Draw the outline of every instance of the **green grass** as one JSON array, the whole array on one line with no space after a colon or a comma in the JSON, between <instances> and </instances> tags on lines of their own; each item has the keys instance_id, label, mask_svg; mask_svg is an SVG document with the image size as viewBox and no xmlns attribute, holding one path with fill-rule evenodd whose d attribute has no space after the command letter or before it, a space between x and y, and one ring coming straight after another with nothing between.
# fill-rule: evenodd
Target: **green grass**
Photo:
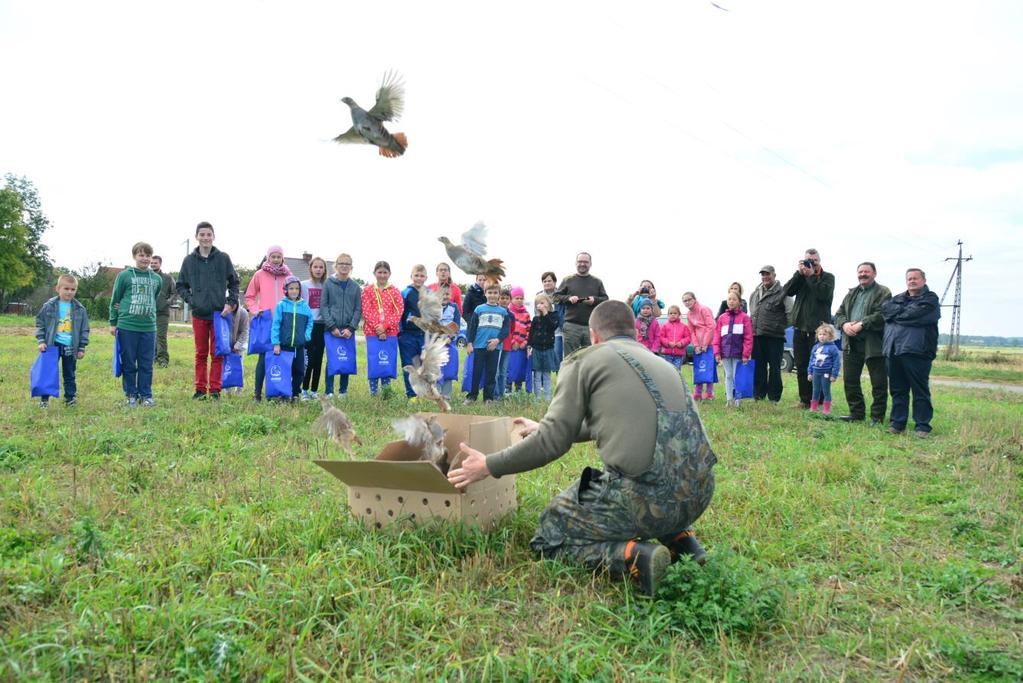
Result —
<instances>
[{"instance_id":1,"label":"green grass","mask_svg":"<svg viewBox=\"0 0 1023 683\"><path fill-rule=\"evenodd\" d=\"M943 356L944 349L939 349L938 357L933 364L932 375L959 379L1019 384L1023 384L1023 349L1016 347L997 348L963 347L957 360L945 360Z\"/></svg>"},{"instance_id":2,"label":"green grass","mask_svg":"<svg viewBox=\"0 0 1023 683\"><path fill-rule=\"evenodd\" d=\"M316 457L342 457L309 432L317 405L254 405L246 396L214 403L191 402L191 339L171 338L172 367L156 373L154 410L121 408L118 382L110 374L111 337L98 333L79 371L80 405L73 412L58 404L45 413L28 400L27 375L35 350L30 336L0 335L0 679L49 680L102 679L617 680L627 679L766 680L1013 680L1023 676L1023 595L1021 499L1023 444L1019 395L935 387L935 434L928 442L813 417L795 410L793 377L787 377L784 405L746 405L737 413L718 403L700 407L718 458L716 499L696 527L711 556L706 568L675 565L659 600L642 599L624 584L560 562L537 561L527 549L538 516L548 499L597 459L592 445L580 445L547 468L518 477L519 510L491 533L441 526L369 532L348 515L344 486L310 462ZM403 399L372 400L362 378L355 380L347 406L365 443L361 458L392 438L388 422L409 410ZM539 406L511 401L496 408L475 406L468 412L541 415ZM845 409L837 389L836 413Z\"/></svg>"}]
</instances>

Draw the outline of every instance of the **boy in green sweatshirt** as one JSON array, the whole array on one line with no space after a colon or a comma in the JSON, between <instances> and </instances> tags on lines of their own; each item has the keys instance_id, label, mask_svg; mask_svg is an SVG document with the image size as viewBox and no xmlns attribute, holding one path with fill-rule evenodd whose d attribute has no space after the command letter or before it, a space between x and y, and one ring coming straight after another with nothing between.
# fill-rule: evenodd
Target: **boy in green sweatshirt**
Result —
<instances>
[{"instance_id":1,"label":"boy in green sweatshirt","mask_svg":"<svg viewBox=\"0 0 1023 683\"><path fill-rule=\"evenodd\" d=\"M161 277L149 269L153 249L148 243L138 242L131 248L136 267L125 269L116 277L112 291L109 317L110 333L116 337L119 347L122 384L128 406L142 405L148 407L155 405L152 395L152 382L156 334L156 312L157 298L162 285Z\"/></svg>"}]
</instances>

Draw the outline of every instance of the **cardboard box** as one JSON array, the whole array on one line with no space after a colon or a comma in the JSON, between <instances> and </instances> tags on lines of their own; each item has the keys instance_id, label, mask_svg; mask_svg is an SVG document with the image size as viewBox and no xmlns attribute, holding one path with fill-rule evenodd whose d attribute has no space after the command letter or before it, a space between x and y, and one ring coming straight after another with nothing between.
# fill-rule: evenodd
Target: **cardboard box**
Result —
<instances>
[{"instance_id":1,"label":"cardboard box","mask_svg":"<svg viewBox=\"0 0 1023 683\"><path fill-rule=\"evenodd\" d=\"M372 461L314 461L320 466L349 486L348 501L353 516L364 520L376 528L382 528L400 520L408 520L415 523L437 518L479 527L485 530L494 527L500 518L516 509L517 503L514 475L498 478L489 477L460 491L449 483L445 475L432 463L419 460L421 451L400 440L388 443ZM521 440L511 418L470 415L419 413L424 417L434 417L446 431L445 445L449 453L455 453L451 468L456 468L464 457L458 446L462 441L485 453L492 453Z\"/></svg>"}]
</instances>

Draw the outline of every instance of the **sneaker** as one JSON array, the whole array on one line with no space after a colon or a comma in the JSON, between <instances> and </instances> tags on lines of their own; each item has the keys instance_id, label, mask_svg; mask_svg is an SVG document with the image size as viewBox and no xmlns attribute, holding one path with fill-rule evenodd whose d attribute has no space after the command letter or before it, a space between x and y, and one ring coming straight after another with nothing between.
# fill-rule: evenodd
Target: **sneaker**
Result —
<instances>
[{"instance_id":1,"label":"sneaker","mask_svg":"<svg viewBox=\"0 0 1023 683\"><path fill-rule=\"evenodd\" d=\"M317 400L318 396L316 391L309 391L308 394L310 400Z\"/></svg>"},{"instance_id":2,"label":"sneaker","mask_svg":"<svg viewBox=\"0 0 1023 683\"><path fill-rule=\"evenodd\" d=\"M49 403L47 399L44 398L39 401L38 406L38 407L42 409L46 409L49 407Z\"/></svg>"},{"instance_id":3,"label":"sneaker","mask_svg":"<svg viewBox=\"0 0 1023 683\"><path fill-rule=\"evenodd\" d=\"M670 542L665 544L669 551L672 562L676 561L683 556L690 556L697 564L702 565L706 563L706 551L695 536L695 532L691 529L686 529L680 533Z\"/></svg>"},{"instance_id":4,"label":"sneaker","mask_svg":"<svg viewBox=\"0 0 1023 683\"><path fill-rule=\"evenodd\" d=\"M136 397L128 397L125 401L125 405L129 407L135 407L138 405L138 401Z\"/></svg>"},{"instance_id":5,"label":"sneaker","mask_svg":"<svg viewBox=\"0 0 1023 683\"><path fill-rule=\"evenodd\" d=\"M921 439L925 439L930 437L930 432L922 430L914 430L914 437Z\"/></svg>"},{"instance_id":6,"label":"sneaker","mask_svg":"<svg viewBox=\"0 0 1023 683\"><path fill-rule=\"evenodd\" d=\"M703 397L702 398L702 394L697 394L693 393L692 397L694 401L701 401Z\"/></svg>"},{"instance_id":7,"label":"sneaker","mask_svg":"<svg viewBox=\"0 0 1023 683\"><path fill-rule=\"evenodd\" d=\"M202 391L197 391L193 394L192 399L195 400L204 400L207 396L206 392Z\"/></svg>"},{"instance_id":8,"label":"sneaker","mask_svg":"<svg viewBox=\"0 0 1023 683\"><path fill-rule=\"evenodd\" d=\"M150 397L151 398L146 398L142 399L139 403L142 407L155 407L156 403L154 399Z\"/></svg>"},{"instance_id":9,"label":"sneaker","mask_svg":"<svg viewBox=\"0 0 1023 683\"><path fill-rule=\"evenodd\" d=\"M302 390L300 395L301 401L306 402L310 401L311 399L310 392L307 390Z\"/></svg>"},{"instance_id":10,"label":"sneaker","mask_svg":"<svg viewBox=\"0 0 1023 683\"><path fill-rule=\"evenodd\" d=\"M883 419L878 419L872 418L869 423L870 427L874 427L881 426L885 423Z\"/></svg>"},{"instance_id":11,"label":"sneaker","mask_svg":"<svg viewBox=\"0 0 1023 683\"><path fill-rule=\"evenodd\" d=\"M862 422L865 418L861 416L847 415L839 416L839 420L845 422ZM876 423L876 420L871 422Z\"/></svg>"},{"instance_id":12,"label":"sneaker","mask_svg":"<svg viewBox=\"0 0 1023 683\"><path fill-rule=\"evenodd\" d=\"M208 394L208 398L215 401L219 401L221 397L220 392L211 392Z\"/></svg>"},{"instance_id":13,"label":"sneaker","mask_svg":"<svg viewBox=\"0 0 1023 683\"><path fill-rule=\"evenodd\" d=\"M740 399L735 399L735 403L734 404L736 408L739 408L740 406Z\"/></svg>"},{"instance_id":14,"label":"sneaker","mask_svg":"<svg viewBox=\"0 0 1023 683\"><path fill-rule=\"evenodd\" d=\"M72 398L66 398L65 401L65 407L73 407L77 405L77 402L75 397L70 397Z\"/></svg>"},{"instance_id":15,"label":"sneaker","mask_svg":"<svg viewBox=\"0 0 1023 683\"><path fill-rule=\"evenodd\" d=\"M625 559L628 575L637 586L645 595L653 597L671 562L671 554L664 545L650 543L628 542L625 553Z\"/></svg>"},{"instance_id":16,"label":"sneaker","mask_svg":"<svg viewBox=\"0 0 1023 683\"><path fill-rule=\"evenodd\" d=\"M888 430L887 428L887 433L894 435L900 435L904 433L904 430L891 426L889 426Z\"/></svg>"}]
</instances>

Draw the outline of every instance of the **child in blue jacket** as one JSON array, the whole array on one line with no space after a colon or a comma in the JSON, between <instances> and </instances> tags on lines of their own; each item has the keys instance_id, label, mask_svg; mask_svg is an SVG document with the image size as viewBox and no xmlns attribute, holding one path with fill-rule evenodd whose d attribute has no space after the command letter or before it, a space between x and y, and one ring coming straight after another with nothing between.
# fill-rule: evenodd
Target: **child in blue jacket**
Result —
<instances>
[{"instance_id":1,"label":"child in blue jacket","mask_svg":"<svg viewBox=\"0 0 1023 683\"><path fill-rule=\"evenodd\" d=\"M285 279L283 287L286 298L279 301L275 308L271 330L271 341L275 355L279 355L282 349L295 352L292 364L292 396L295 400L300 394L305 365L305 346L311 339L314 324L312 311L307 303L302 298L301 281L296 277L290 276Z\"/></svg>"},{"instance_id":2,"label":"child in blue jacket","mask_svg":"<svg viewBox=\"0 0 1023 683\"><path fill-rule=\"evenodd\" d=\"M818 343L811 349L808 379L812 384L812 398L810 406L810 411L817 411L819 405L823 405L823 415L830 415L831 409L831 384L837 381L841 365L841 353L834 342L837 336L834 326L823 322L816 330Z\"/></svg>"}]
</instances>

